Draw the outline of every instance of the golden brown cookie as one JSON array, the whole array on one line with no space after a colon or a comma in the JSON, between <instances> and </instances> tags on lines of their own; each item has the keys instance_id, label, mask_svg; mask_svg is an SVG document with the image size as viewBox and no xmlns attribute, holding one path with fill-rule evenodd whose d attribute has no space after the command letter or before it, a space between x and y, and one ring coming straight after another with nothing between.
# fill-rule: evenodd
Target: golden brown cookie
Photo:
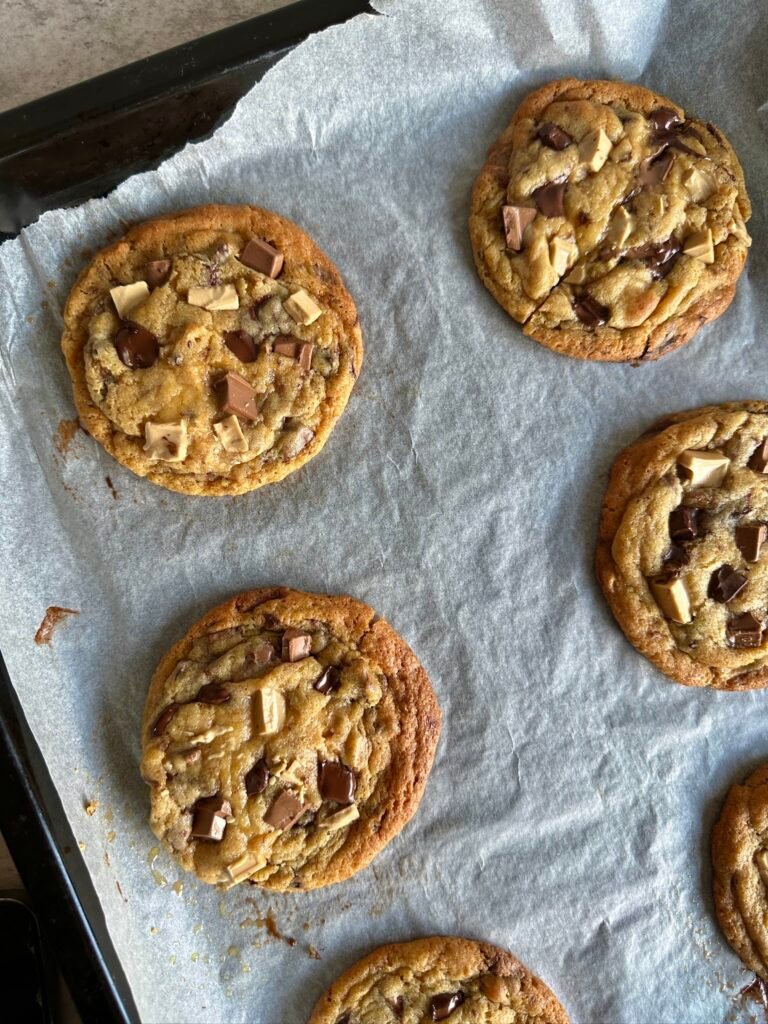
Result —
<instances>
[{"instance_id":1,"label":"golden brown cookie","mask_svg":"<svg viewBox=\"0 0 768 1024\"><path fill-rule=\"evenodd\" d=\"M642 87L618 82L565 79L553 81L528 96L493 147L474 185L469 223L474 259L482 281L504 309L523 326L524 333L557 352L577 358L616 361L653 360L685 344L702 325L720 316L731 302L750 242L745 226L751 212L741 167L732 147L716 127L686 114L675 102Z\"/></svg>"},{"instance_id":2,"label":"golden brown cookie","mask_svg":"<svg viewBox=\"0 0 768 1024\"><path fill-rule=\"evenodd\" d=\"M550 989L509 952L486 943L455 937L434 937L380 947L346 971L317 1003L308 1024L422 1024L426 1021L450 1020L452 1024L568 1024L568 1016Z\"/></svg>"},{"instance_id":3,"label":"golden brown cookie","mask_svg":"<svg viewBox=\"0 0 768 1024\"><path fill-rule=\"evenodd\" d=\"M728 793L719 819L712 832L713 892L717 918L728 941L741 960L763 980L768 982L768 765L763 765L751 774L744 783L733 785Z\"/></svg>"},{"instance_id":4,"label":"golden brown cookie","mask_svg":"<svg viewBox=\"0 0 768 1024\"><path fill-rule=\"evenodd\" d=\"M729 690L753 689L768 686L768 646L765 635L768 612L768 546L763 546L768 530L768 402L750 401L690 410L664 418L621 453L614 462L602 509L596 559L597 575L613 613L630 642L668 676L680 683Z\"/></svg>"},{"instance_id":5,"label":"golden brown cookie","mask_svg":"<svg viewBox=\"0 0 768 1024\"><path fill-rule=\"evenodd\" d=\"M184 868L204 881L228 888L245 880L271 890L308 890L343 880L365 867L413 816L420 801L433 760L440 729L440 712L427 674L405 641L367 606L349 597L309 594L280 587L241 594L209 612L165 655L152 679L144 711L142 774L151 787L151 827Z\"/></svg>"},{"instance_id":6,"label":"golden brown cookie","mask_svg":"<svg viewBox=\"0 0 768 1024\"><path fill-rule=\"evenodd\" d=\"M158 485L184 493L209 495L240 494L281 479L319 453L346 404L362 362L363 345L355 306L334 264L295 223L259 207L209 205L139 224L118 242L99 253L81 275L65 306L62 346L73 383L75 401L83 427L119 462Z\"/></svg>"}]
</instances>

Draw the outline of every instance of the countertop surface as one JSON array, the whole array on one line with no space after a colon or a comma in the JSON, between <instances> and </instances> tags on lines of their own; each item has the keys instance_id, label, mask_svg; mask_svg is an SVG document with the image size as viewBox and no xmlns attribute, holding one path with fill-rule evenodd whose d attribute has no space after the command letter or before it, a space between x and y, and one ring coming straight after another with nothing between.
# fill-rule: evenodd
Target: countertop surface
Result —
<instances>
[{"instance_id":1,"label":"countertop surface","mask_svg":"<svg viewBox=\"0 0 768 1024\"><path fill-rule=\"evenodd\" d=\"M4 0L0 7L0 34L6 42L0 67L0 110L9 109L89 78L244 20L288 5L291 0L229 0L222 4L213 4L208 0L103 0Z\"/></svg>"}]
</instances>

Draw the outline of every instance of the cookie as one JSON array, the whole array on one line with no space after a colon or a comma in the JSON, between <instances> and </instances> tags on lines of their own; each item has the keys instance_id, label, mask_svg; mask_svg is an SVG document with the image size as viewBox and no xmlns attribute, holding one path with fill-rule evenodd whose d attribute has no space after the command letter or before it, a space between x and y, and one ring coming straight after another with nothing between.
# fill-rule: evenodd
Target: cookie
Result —
<instances>
[{"instance_id":1,"label":"cookie","mask_svg":"<svg viewBox=\"0 0 768 1024\"><path fill-rule=\"evenodd\" d=\"M562 354L583 359L636 362L655 359L685 344L701 326L721 315L730 303L751 242L745 227L751 211L741 167L729 143L715 126L686 114L679 104L639 86L607 81L583 81L570 78L551 82L528 96L492 148L473 188L469 226L474 259L480 278L499 303L533 339Z\"/></svg>"},{"instance_id":2,"label":"cookie","mask_svg":"<svg viewBox=\"0 0 768 1024\"><path fill-rule=\"evenodd\" d=\"M751 774L744 783L733 785L728 793L719 819L712 832L713 893L718 921L728 941L741 960L764 981L768 981L768 765L763 765Z\"/></svg>"},{"instance_id":3,"label":"cookie","mask_svg":"<svg viewBox=\"0 0 768 1024\"><path fill-rule=\"evenodd\" d=\"M668 676L683 684L729 690L759 689L768 685L768 646L765 631L768 608L768 546L763 547L768 530L768 402L749 401L689 410L661 420L616 457L603 503L596 558L597 574L607 600L621 628L632 644Z\"/></svg>"},{"instance_id":4,"label":"cookie","mask_svg":"<svg viewBox=\"0 0 768 1024\"><path fill-rule=\"evenodd\" d=\"M345 407L362 362L363 344L355 306L334 264L297 225L276 214L254 206L209 205L140 224L95 257L74 286L66 304L62 342L81 424L112 456L135 473L171 490L202 495L240 494L284 478L319 452Z\"/></svg>"},{"instance_id":5,"label":"cookie","mask_svg":"<svg viewBox=\"0 0 768 1024\"><path fill-rule=\"evenodd\" d=\"M315 1006L308 1024L421 1024L426 1021L479 1022L496 1024L567 1024L568 1016L549 988L510 953L486 943L456 937L434 937L380 947L346 971Z\"/></svg>"},{"instance_id":6,"label":"cookie","mask_svg":"<svg viewBox=\"0 0 768 1024\"><path fill-rule=\"evenodd\" d=\"M151 827L184 868L206 882L228 888L245 880L274 891L312 889L346 879L367 865L405 825L416 811L431 767L440 730L440 712L427 674L404 640L369 607L349 597L309 594L282 587L243 593L206 614L162 660L152 679L144 711L142 774L151 787Z\"/></svg>"}]
</instances>

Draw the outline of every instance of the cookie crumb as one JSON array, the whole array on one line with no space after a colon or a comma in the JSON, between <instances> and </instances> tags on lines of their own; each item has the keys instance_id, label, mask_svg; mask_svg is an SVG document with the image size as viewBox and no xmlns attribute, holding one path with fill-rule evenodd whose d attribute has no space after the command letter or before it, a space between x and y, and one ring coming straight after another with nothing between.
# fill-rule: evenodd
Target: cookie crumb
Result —
<instances>
[{"instance_id":1,"label":"cookie crumb","mask_svg":"<svg viewBox=\"0 0 768 1024\"><path fill-rule=\"evenodd\" d=\"M84 803L84 808L85 812L89 817L94 815L99 805L98 800L92 800Z\"/></svg>"},{"instance_id":2,"label":"cookie crumb","mask_svg":"<svg viewBox=\"0 0 768 1024\"><path fill-rule=\"evenodd\" d=\"M77 610L58 606L49 606L46 610L45 615L35 635L34 642L38 645L50 645L54 629L63 620L68 616L73 615L77 616L81 613Z\"/></svg>"}]
</instances>

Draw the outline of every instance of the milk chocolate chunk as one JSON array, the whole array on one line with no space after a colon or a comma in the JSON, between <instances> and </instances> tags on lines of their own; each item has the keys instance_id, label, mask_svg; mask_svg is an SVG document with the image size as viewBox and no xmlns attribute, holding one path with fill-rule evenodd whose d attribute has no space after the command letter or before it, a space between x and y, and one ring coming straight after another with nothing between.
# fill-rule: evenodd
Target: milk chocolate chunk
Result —
<instances>
[{"instance_id":1,"label":"milk chocolate chunk","mask_svg":"<svg viewBox=\"0 0 768 1024\"><path fill-rule=\"evenodd\" d=\"M244 330L224 332L223 337L224 342L228 349L243 363L249 363L255 361L258 355L258 348L252 335Z\"/></svg>"},{"instance_id":2,"label":"milk chocolate chunk","mask_svg":"<svg viewBox=\"0 0 768 1024\"><path fill-rule=\"evenodd\" d=\"M152 290L163 285L170 277L173 262L169 259L164 259L148 262L144 267L144 278L150 290Z\"/></svg>"},{"instance_id":3,"label":"milk chocolate chunk","mask_svg":"<svg viewBox=\"0 0 768 1024\"><path fill-rule=\"evenodd\" d=\"M159 355L159 346L157 338L144 327L131 321L125 321L118 331L113 344L122 363L130 369L145 369L151 367L156 361Z\"/></svg>"},{"instance_id":4,"label":"milk chocolate chunk","mask_svg":"<svg viewBox=\"0 0 768 1024\"><path fill-rule=\"evenodd\" d=\"M764 627L760 620L751 612L745 612L729 619L726 626L726 633L729 646L739 649L760 647L762 643Z\"/></svg>"},{"instance_id":5,"label":"milk chocolate chunk","mask_svg":"<svg viewBox=\"0 0 768 1024\"><path fill-rule=\"evenodd\" d=\"M765 474L768 470L768 437L759 444L752 454L748 462L749 467L757 472Z\"/></svg>"},{"instance_id":6,"label":"milk chocolate chunk","mask_svg":"<svg viewBox=\"0 0 768 1024\"><path fill-rule=\"evenodd\" d=\"M544 145L554 150L560 151L564 149L573 142L572 137L558 126L551 122L545 122L539 128L537 132L537 136Z\"/></svg>"},{"instance_id":7,"label":"milk chocolate chunk","mask_svg":"<svg viewBox=\"0 0 768 1024\"><path fill-rule=\"evenodd\" d=\"M574 311L578 319L589 328L595 328L606 324L610 318L610 310L599 303L588 293L586 293L574 301L573 306Z\"/></svg>"},{"instance_id":8,"label":"milk chocolate chunk","mask_svg":"<svg viewBox=\"0 0 768 1024\"><path fill-rule=\"evenodd\" d=\"M671 539L675 541L691 541L697 538L699 534L699 509L680 506L671 512L669 518L669 531Z\"/></svg>"},{"instance_id":9,"label":"milk chocolate chunk","mask_svg":"<svg viewBox=\"0 0 768 1024\"><path fill-rule=\"evenodd\" d=\"M650 187L662 183L668 175L674 160L674 154L667 147L662 152L651 158L643 161L640 166L639 175L640 183L642 187Z\"/></svg>"},{"instance_id":10,"label":"milk chocolate chunk","mask_svg":"<svg viewBox=\"0 0 768 1024\"><path fill-rule=\"evenodd\" d=\"M465 1001L464 992L458 991L451 993L442 993L433 997L429 1005L429 1011L431 1020L436 1021L441 1021L446 1019Z\"/></svg>"},{"instance_id":11,"label":"milk chocolate chunk","mask_svg":"<svg viewBox=\"0 0 768 1024\"><path fill-rule=\"evenodd\" d=\"M172 702L162 711L156 720L152 729L152 736L159 736L164 733L177 711L182 705L177 702Z\"/></svg>"},{"instance_id":12,"label":"milk chocolate chunk","mask_svg":"<svg viewBox=\"0 0 768 1024\"><path fill-rule=\"evenodd\" d=\"M283 267L284 259L283 254L270 244L262 239L252 239L246 245L239 257L240 261L247 266L275 279L280 273Z\"/></svg>"},{"instance_id":13,"label":"milk chocolate chunk","mask_svg":"<svg viewBox=\"0 0 768 1024\"><path fill-rule=\"evenodd\" d=\"M739 594L747 584L747 577L736 570L730 565L726 564L715 570L710 578L708 590L708 596L713 600L719 603L727 603Z\"/></svg>"},{"instance_id":14,"label":"milk chocolate chunk","mask_svg":"<svg viewBox=\"0 0 768 1024\"><path fill-rule=\"evenodd\" d=\"M266 788L269 782L270 776L270 772L265 759L261 757L246 774L244 778L245 789L248 796L255 796L261 794Z\"/></svg>"},{"instance_id":15,"label":"milk chocolate chunk","mask_svg":"<svg viewBox=\"0 0 768 1024\"><path fill-rule=\"evenodd\" d=\"M318 786L322 799L345 805L353 804L356 788L356 777L352 770L339 761L319 761Z\"/></svg>"},{"instance_id":16,"label":"milk chocolate chunk","mask_svg":"<svg viewBox=\"0 0 768 1024\"><path fill-rule=\"evenodd\" d=\"M641 245L625 250L624 259L636 259L644 262L654 278L665 277L671 270L681 250L681 244L671 235L668 239L660 242L647 242Z\"/></svg>"},{"instance_id":17,"label":"milk chocolate chunk","mask_svg":"<svg viewBox=\"0 0 768 1024\"><path fill-rule=\"evenodd\" d=\"M290 336L289 337L274 341L272 348L274 353L297 360L303 370L309 370L311 366L311 362L314 349L314 344L302 341Z\"/></svg>"},{"instance_id":18,"label":"milk chocolate chunk","mask_svg":"<svg viewBox=\"0 0 768 1024\"><path fill-rule=\"evenodd\" d=\"M304 806L289 790L284 790L276 797L263 817L264 821L273 828L285 831L292 827L305 810Z\"/></svg>"},{"instance_id":19,"label":"milk chocolate chunk","mask_svg":"<svg viewBox=\"0 0 768 1024\"><path fill-rule=\"evenodd\" d=\"M221 411L233 414L250 421L255 421L258 417L258 411L256 405L256 392L246 380L236 373L229 371L214 384L217 394Z\"/></svg>"},{"instance_id":20,"label":"milk chocolate chunk","mask_svg":"<svg viewBox=\"0 0 768 1024\"><path fill-rule=\"evenodd\" d=\"M664 131L668 131L676 126L682 125L683 120L677 111L668 107L659 107L653 111L648 116L648 120L655 132Z\"/></svg>"},{"instance_id":21,"label":"milk chocolate chunk","mask_svg":"<svg viewBox=\"0 0 768 1024\"><path fill-rule=\"evenodd\" d=\"M523 237L527 227L537 217L537 210L531 207L512 205L504 205L502 211L506 247L514 251L520 251L523 247Z\"/></svg>"},{"instance_id":22,"label":"milk chocolate chunk","mask_svg":"<svg viewBox=\"0 0 768 1024\"><path fill-rule=\"evenodd\" d=\"M294 628L289 628L284 633L282 639L282 659L293 663L303 659L310 655L312 639L310 635Z\"/></svg>"},{"instance_id":23,"label":"milk chocolate chunk","mask_svg":"<svg viewBox=\"0 0 768 1024\"><path fill-rule=\"evenodd\" d=\"M566 182L554 182L537 188L533 191L532 196L540 212L546 217L564 217L564 195L566 186Z\"/></svg>"},{"instance_id":24,"label":"milk chocolate chunk","mask_svg":"<svg viewBox=\"0 0 768 1024\"><path fill-rule=\"evenodd\" d=\"M650 581L650 588L655 599L664 615L670 620L679 624L686 624L692 621L690 597L683 578L674 573L665 573Z\"/></svg>"},{"instance_id":25,"label":"milk chocolate chunk","mask_svg":"<svg viewBox=\"0 0 768 1024\"><path fill-rule=\"evenodd\" d=\"M193 820L191 832L191 836L195 838L210 840L218 842L223 838L227 823L226 819L233 813L229 801L218 795L201 799L196 802L193 811Z\"/></svg>"},{"instance_id":26,"label":"milk chocolate chunk","mask_svg":"<svg viewBox=\"0 0 768 1024\"><path fill-rule=\"evenodd\" d=\"M316 682L312 685L314 689L324 695L334 692L339 688L341 681L339 669L334 666L328 666L323 672Z\"/></svg>"},{"instance_id":27,"label":"milk chocolate chunk","mask_svg":"<svg viewBox=\"0 0 768 1024\"><path fill-rule=\"evenodd\" d=\"M213 682L202 686L194 699L196 702L214 705L218 705L226 703L230 701L232 696L228 689L220 683Z\"/></svg>"},{"instance_id":28,"label":"milk chocolate chunk","mask_svg":"<svg viewBox=\"0 0 768 1024\"><path fill-rule=\"evenodd\" d=\"M764 523L755 523L753 524L745 524L737 526L735 532L735 543L747 562L758 562L762 546L765 542L768 529Z\"/></svg>"}]
</instances>

